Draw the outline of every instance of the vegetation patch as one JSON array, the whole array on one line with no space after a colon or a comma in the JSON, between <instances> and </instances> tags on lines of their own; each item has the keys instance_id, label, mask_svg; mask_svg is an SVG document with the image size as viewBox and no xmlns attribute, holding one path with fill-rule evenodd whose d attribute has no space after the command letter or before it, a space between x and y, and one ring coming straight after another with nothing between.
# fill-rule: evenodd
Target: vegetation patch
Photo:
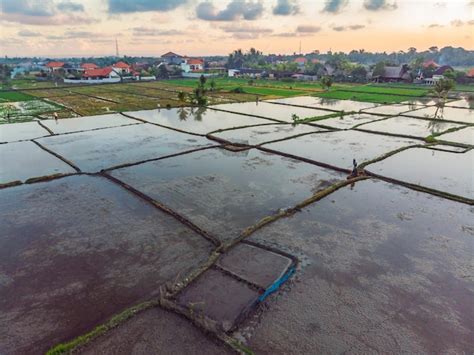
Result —
<instances>
[{"instance_id":1,"label":"vegetation patch","mask_svg":"<svg viewBox=\"0 0 474 355\"><path fill-rule=\"evenodd\" d=\"M335 90L331 91L325 92L315 94L315 96L323 98L331 99L344 100L349 100L366 102L381 103L386 104L403 102L409 100L413 98L413 96L407 96L384 94L370 93L350 91L344 91Z\"/></svg>"},{"instance_id":2,"label":"vegetation patch","mask_svg":"<svg viewBox=\"0 0 474 355\"><path fill-rule=\"evenodd\" d=\"M3 91L5 92L0 92L0 103L3 102L17 102L35 100L36 98L30 95L17 91Z\"/></svg>"}]
</instances>

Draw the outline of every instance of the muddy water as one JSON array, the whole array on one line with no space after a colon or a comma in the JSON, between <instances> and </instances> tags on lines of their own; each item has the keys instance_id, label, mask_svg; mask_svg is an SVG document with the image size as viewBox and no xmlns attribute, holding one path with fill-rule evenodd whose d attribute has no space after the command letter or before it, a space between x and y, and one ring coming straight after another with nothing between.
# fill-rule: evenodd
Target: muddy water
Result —
<instances>
[{"instance_id":1,"label":"muddy water","mask_svg":"<svg viewBox=\"0 0 474 355\"><path fill-rule=\"evenodd\" d=\"M120 114L107 114L109 115L104 115L81 117L65 119L51 120L44 120L41 122L56 134L73 132L118 126L122 125L139 123L138 121L128 118Z\"/></svg>"},{"instance_id":2,"label":"muddy water","mask_svg":"<svg viewBox=\"0 0 474 355\"><path fill-rule=\"evenodd\" d=\"M439 151L421 148L414 148L406 150L381 161L367 166L368 171L399 180L442 191L467 198L474 199L474 151L470 151L462 154Z\"/></svg>"},{"instance_id":3,"label":"muddy water","mask_svg":"<svg viewBox=\"0 0 474 355\"><path fill-rule=\"evenodd\" d=\"M209 107L249 115L254 115L285 122L293 122L292 116L295 114L301 119L319 116L323 116L332 113L327 111L307 108L271 104L266 102L248 102L244 103L221 104L211 106Z\"/></svg>"},{"instance_id":4,"label":"muddy water","mask_svg":"<svg viewBox=\"0 0 474 355\"><path fill-rule=\"evenodd\" d=\"M342 168L352 169L352 159L356 159L360 163L373 159L398 148L409 145L418 143L417 141L401 138L391 137L380 135L355 131L339 131L341 132L320 133L307 135L292 139L274 143L266 144L263 147L306 158L325 163Z\"/></svg>"},{"instance_id":5,"label":"muddy water","mask_svg":"<svg viewBox=\"0 0 474 355\"><path fill-rule=\"evenodd\" d=\"M441 136L437 137L437 139L442 140L459 143L474 145L474 127L467 127L457 131L441 135Z\"/></svg>"},{"instance_id":6,"label":"muddy water","mask_svg":"<svg viewBox=\"0 0 474 355\"><path fill-rule=\"evenodd\" d=\"M471 113L473 109L474 111L474 100L462 99L463 100L458 100L446 103L446 106L451 107L453 107L466 108L471 110Z\"/></svg>"},{"instance_id":7,"label":"muddy water","mask_svg":"<svg viewBox=\"0 0 474 355\"><path fill-rule=\"evenodd\" d=\"M42 149L32 142L28 141L3 144L0 145L0 184L2 184L18 180L23 181L32 178L64 173L75 173L74 169L59 159Z\"/></svg>"},{"instance_id":8,"label":"muddy water","mask_svg":"<svg viewBox=\"0 0 474 355\"><path fill-rule=\"evenodd\" d=\"M326 119L316 123L333 128L342 129L350 129L355 126L361 124L372 122L383 119L386 117L366 114L355 114L353 115L348 115L341 117L335 117Z\"/></svg>"},{"instance_id":9,"label":"muddy water","mask_svg":"<svg viewBox=\"0 0 474 355\"><path fill-rule=\"evenodd\" d=\"M0 143L17 141L22 140L27 140L48 135L50 134L47 130L42 127L36 122L23 122L25 123L5 124L0 125Z\"/></svg>"},{"instance_id":10,"label":"muddy water","mask_svg":"<svg viewBox=\"0 0 474 355\"><path fill-rule=\"evenodd\" d=\"M158 354L166 352L168 354L194 354L198 353L211 355L234 354L222 344L213 339L208 335L201 331L190 322L184 318L174 313L163 310L159 308L153 308L137 315L119 327L115 328L105 335L100 337L80 352L82 354L108 354L112 355L121 353L132 354L140 353L141 354L151 353Z\"/></svg>"},{"instance_id":11,"label":"muddy water","mask_svg":"<svg viewBox=\"0 0 474 355\"><path fill-rule=\"evenodd\" d=\"M349 111L359 111L363 109L369 108L375 105L372 103L367 103L348 100L339 100L327 99L309 96L302 96L300 97L287 98L281 99L270 100L267 102L273 102L286 104L290 105L309 106L317 108L323 108L331 110L351 112Z\"/></svg>"},{"instance_id":12,"label":"muddy water","mask_svg":"<svg viewBox=\"0 0 474 355\"><path fill-rule=\"evenodd\" d=\"M266 124L271 123L268 120L224 112L203 108L196 108L182 107L184 108L172 109L149 110L129 112L125 114L150 122L192 133L199 134L206 134L213 131L235 127L251 125Z\"/></svg>"},{"instance_id":13,"label":"muddy water","mask_svg":"<svg viewBox=\"0 0 474 355\"><path fill-rule=\"evenodd\" d=\"M232 152L216 148L112 171L112 175L178 212L203 229L223 240L227 240L237 237L243 229L257 222L262 218L275 213L281 208L288 208L309 197L315 192L346 176L309 164L254 150L239 152Z\"/></svg>"},{"instance_id":14,"label":"muddy water","mask_svg":"<svg viewBox=\"0 0 474 355\"><path fill-rule=\"evenodd\" d=\"M229 130L213 133L212 136L234 143L257 145L272 141L283 139L302 134L312 133L325 130L313 126L302 124L295 125L289 124L272 124L270 125L260 126Z\"/></svg>"},{"instance_id":15,"label":"muddy water","mask_svg":"<svg viewBox=\"0 0 474 355\"><path fill-rule=\"evenodd\" d=\"M474 241L474 211L471 207L379 181L357 182L354 187L343 188L288 218L281 219L257 231L250 239L291 253L300 259L300 267L288 288L268 300L263 312L241 327L238 336L244 338L256 353L391 353L469 353L474 346L474 309L471 304L474 297L473 259Z\"/></svg>"},{"instance_id":16,"label":"muddy water","mask_svg":"<svg viewBox=\"0 0 474 355\"><path fill-rule=\"evenodd\" d=\"M404 113L404 115L410 116L427 118L432 119L448 120L456 122L474 124L474 110L472 110L461 108L447 107L441 108L433 106L419 110L407 113Z\"/></svg>"},{"instance_id":17,"label":"muddy water","mask_svg":"<svg viewBox=\"0 0 474 355\"><path fill-rule=\"evenodd\" d=\"M161 212L104 178L85 176L75 176L52 181L0 190L0 223L2 230L0 237L0 354L12 353L33 354L43 353L49 347L82 334L127 307L156 295L161 284L185 273L207 259L212 247L209 242L168 215Z\"/></svg>"},{"instance_id":18,"label":"muddy water","mask_svg":"<svg viewBox=\"0 0 474 355\"><path fill-rule=\"evenodd\" d=\"M421 107L418 107L414 106L411 104L393 104L389 105L382 105L376 106L372 108L364 109L363 112L365 112L375 114L391 116L394 115L398 115L402 113L412 111L417 109Z\"/></svg>"},{"instance_id":19,"label":"muddy water","mask_svg":"<svg viewBox=\"0 0 474 355\"><path fill-rule=\"evenodd\" d=\"M365 124L359 127L361 129L378 132L384 132L394 134L407 135L417 137L424 138L430 135L441 133L449 129L458 128L463 127L460 124L450 123L440 120L431 120L431 121L399 116L376 122L368 124Z\"/></svg>"},{"instance_id":20,"label":"muddy water","mask_svg":"<svg viewBox=\"0 0 474 355\"><path fill-rule=\"evenodd\" d=\"M209 145L215 144L205 138L194 136L149 124L141 124L137 125L127 126L71 134L44 138L37 141L78 165L81 170L89 172L95 172L106 168L125 163L131 163L143 160L150 159L177 153Z\"/></svg>"}]
</instances>

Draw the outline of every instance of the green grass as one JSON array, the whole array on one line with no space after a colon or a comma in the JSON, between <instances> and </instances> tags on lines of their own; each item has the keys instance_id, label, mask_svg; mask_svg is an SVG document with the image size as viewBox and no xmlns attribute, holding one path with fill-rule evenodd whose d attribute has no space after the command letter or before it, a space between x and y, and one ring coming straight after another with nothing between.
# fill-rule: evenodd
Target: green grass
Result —
<instances>
[{"instance_id":1,"label":"green grass","mask_svg":"<svg viewBox=\"0 0 474 355\"><path fill-rule=\"evenodd\" d=\"M424 89L403 88L399 87L395 88L385 87L380 87L376 85L362 85L347 90L351 91L365 93L371 93L382 94L393 95L416 96L418 97L426 95L429 91L429 89L423 88Z\"/></svg>"},{"instance_id":2,"label":"green grass","mask_svg":"<svg viewBox=\"0 0 474 355\"><path fill-rule=\"evenodd\" d=\"M321 116L310 117L303 119L298 120L294 123L298 124L303 123L307 123L325 120L330 118L341 117L341 114L342 113L336 112L338 113L333 113ZM355 112L344 112L344 114L342 116L357 113Z\"/></svg>"},{"instance_id":3,"label":"green grass","mask_svg":"<svg viewBox=\"0 0 474 355\"><path fill-rule=\"evenodd\" d=\"M4 92L0 92L0 103L3 102L13 102L28 101L35 100L36 98L30 95L21 92L13 91L6 91Z\"/></svg>"},{"instance_id":4,"label":"green grass","mask_svg":"<svg viewBox=\"0 0 474 355\"><path fill-rule=\"evenodd\" d=\"M0 87L0 89L7 89L11 87L11 88L18 89L22 89L43 88L48 88L55 87L55 83L50 81L37 81L33 79L14 79L9 82L9 87Z\"/></svg>"},{"instance_id":5,"label":"green grass","mask_svg":"<svg viewBox=\"0 0 474 355\"><path fill-rule=\"evenodd\" d=\"M349 100L366 102L381 103L398 103L413 99L413 96L406 96L385 94L381 94L360 92L342 91L334 90L332 91L324 92L315 94L315 96L323 98L332 99Z\"/></svg>"},{"instance_id":6,"label":"green grass","mask_svg":"<svg viewBox=\"0 0 474 355\"><path fill-rule=\"evenodd\" d=\"M261 87L249 86L242 86L244 93L246 93L267 96L275 96L288 97L300 95L305 95L306 93L307 92L296 90L288 90L282 89Z\"/></svg>"}]
</instances>

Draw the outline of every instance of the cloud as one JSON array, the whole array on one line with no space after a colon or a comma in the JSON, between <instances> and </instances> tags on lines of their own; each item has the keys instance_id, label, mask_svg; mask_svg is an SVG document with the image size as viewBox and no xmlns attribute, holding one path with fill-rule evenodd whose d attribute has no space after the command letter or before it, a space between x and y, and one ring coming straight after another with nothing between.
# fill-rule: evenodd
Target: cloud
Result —
<instances>
[{"instance_id":1,"label":"cloud","mask_svg":"<svg viewBox=\"0 0 474 355\"><path fill-rule=\"evenodd\" d=\"M143 27L135 27L133 28L132 28L134 37L135 36L145 37L150 36L175 36L184 34L185 32L177 30L163 30L151 28Z\"/></svg>"},{"instance_id":2,"label":"cloud","mask_svg":"<svg viewBox=\"0 0 474 355\"><path fill-rule=\"evenodd\" d=\"M42 35L40 33L27 30L22 30L17 33L17 35L23 37L38 37Z\"/></svg>"},{"instance_id":3,"label":"cloud","mask_svg":"<svg viewBox=\"0 0 474 355\"><path fill-rule=\"evenodd\" d=\"M301 33L316 33L320 31L322 27L310 25L301 25L297 27L296 32Z\"/></svg>"},{"instance_id":4,"label":"cloud","mask_svg":"<svg viewBox=\"0 0 474 355\"><path fill-rule=\"evenodd\" d=\"M17 14L31 16L45 16L45 17L54 15L55 11L53 2L50 0L37 1L31 0L2 0L2 10L3 14Z\"/></svg>"},{"instance_id":5,"label":"cloud","mask_svg":"<svg viewBox=\"0 0 474 355\"><path fill-rule=\"evenodd\" d=\"M0 13L0 20L11 22L33 25L42 26L48 26L71 25L71 24L78 25L84 24L84 25L97 23L101 21L92 17L88 16L80 16L69 14L59 14L52 16L36 16L17 14Z\"/></svg>"},{"instance_id":6,"label":"cloud","mask_svg":"<svg viewBox=\"0 0 474 355\"><path fill-rule=\"evenodd\" d=\"M223 26L219 28L226 33L232 33L232 37L239 39L254 39L258 38L263 34L270 34L274 31L269 28L242 26L231 25L227 26Z\"/></svg>"},{"instance_id":7,"label":"cloud","mask_svg":"<svg viewBox=\"0 0 474 355\"><path fill-rule=\"evenodd\" d=\"M438 28L443 27L442 25L433 23L434 24L431 24L427 27L430 28Z\"/></svg>"},{"instance_id":8,"label":"cloud","mask_svg":"<svg viewBox=\"0 0 474 355\"><path fill-rule=\"evenodd\" d=\"M453 20L452 22L451 20L451 25L455 27L460 27L464 25L464 22L460 20Z\"/></svg>"},{"instance_id":9,"label":"cloud","mask_svg":"<svg viewBox=\"0 0 474 355\"><path fill-rule=\"evenodd\" d=\"M231 21L238 20L242 18L246 20L254 20L260 17L263 12L263 5L259 0L258 2L243 0L232 0L225 9L218 11L212 3L207 1L199 4L196 8L196 14L199 19L210 21Z\"/></svg>"},{"instance_id":10,"label":"cloud","mask_svg":"<svg viewBox=\"0 0 474 355\"><path fill-rule=\"evenodd\" d=\"M108 37L110 38L110 35L104 35L103 33L99 33L86 31L67 31L60 35L52 35L46 36L46 39L51 40L58 40L81 39L86 39L92 41L99 39L105 42Z\"/></svg>"},{"instance_id":11,"label":"cloud","mask_svg":"<svg viewBox=\"0 0 474 355\"><path fill-rule=\"evenodd\" d=\"M34 25L42 25L49 26L69 24L90 24L100 22L89 16L71 14L71 12L83 12L83 5L69 1L63 1L56 5L50 0L35 1L31 0L2 0L2 12L0 12L0 20L10 22Z\"/></svg>"},{"instance_id":12,"label":"cloud","mask_svg":"<svg viewBox=\"0 0 474 355\"><path fill-rule=\"evenodd\" d=\"M230 25L232 26L224 26L219 28L222 30L228 33L256 33L260 34L267 33L271 33L274 31L273 30L269 28L251 27L240 26L236 26Z\"/></svg>"},{"instance_id":13,"label":"cloud","mask_svg":"<svg viewBox=\"0 0 474 355\"><path fill-rule=\"evenodd\" d=\"M349 0L326 0L326 3L322 11L322 12L335 13L333 14L338 13L347 5L348 1Z\"/></svg>"},{"instance_id":14,"label":"cloud","mask_svg":"<svg viewBox=\"0 0 474 355\"><path fill-rule=\"evenodd\" d=\"M282 37L286 38L291 37L296 37L297 35L297 33L293 32L283 32L285 33L280 33L272 34L272 37Z\"/></svg>"},{"instance_id":15,"label":"cloud","mask_svg":"<svg viewBox=\"0 0 474 355\"><path fill-rule=\"evenodd\" d=\"M81 4L68 1L64 1L57 4L57 9L61 11L72 12L84 12L84 6Z\"/></svg>"},{"instance_id":16,"label":"cloud","mask_svg":"<svg viewBox=\"0 0 474 355\"><path fill-rule=\"evenodd\" d=\"M339 32L347 31L349 30L353 30L353 31L365 28L365 25L351 25L349 26L336 26L332 27L333 30Z\"/></svg>"},{"instance_id":17,"label":"cloud","mask_svg":"<svg viewBox=\"0 0 474 355\"><path fill-rule=\"evenodd\" d=\"M298 3L294 0L278 0L276 5L273 9L273 14L276 15L286 16L291 15L297 14L300 11Z\"/></svg>"},{"instance_id":18,"label":"cloud","mask_svg":"<svg viewBox=\"0 0 474 355\"><path fill-rule=\"evenodd\" d=\"M188 0L108 0L108 9L109 13L127 13L138 12L157 11L164 12L173 10L182 5L188 2Z\"/></svg>"},{"instance_id":19,"label":"cloud","mask_svg":"<svg viewBox=\"0 0 474 355\"><path fill-rule=\"evenodd\" d=\"M364 3L364 8L370 11L389 10L394 10L398 7L395 1L391 3L390 3L386 0L365 0Z\"/></svg>"}]
</instances>

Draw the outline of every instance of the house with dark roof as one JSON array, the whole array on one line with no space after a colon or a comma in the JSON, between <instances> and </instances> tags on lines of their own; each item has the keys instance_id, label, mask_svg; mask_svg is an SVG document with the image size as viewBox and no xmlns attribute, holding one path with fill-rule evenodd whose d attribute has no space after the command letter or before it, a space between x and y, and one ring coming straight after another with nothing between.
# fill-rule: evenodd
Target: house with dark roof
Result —
<instances>
[{"instance_id":1,"label":"house with dark roof","mask_svg":"<svg viewBox=\"0 0 474 355\"><path fill-rule=\"evenodd\" d=\"M445 75L443 74L447 71L454 71L453 67L452 67L448 65L444 65L439 67L434 71L433 75Z\"/></svg>"},{"instance_id":2,"label":"house with dark roof","mask_svg":"<svg viewBox=\"0 0 474 355\"><path fill-rule=\"evenodd\" d=\"M411 78L408 65L404 64L399 66L385 66L383 75L372 77L372 80L376 82L407 82L411 80Z\"/></svg>"},{"instance_id":3,"label":"house with dark roof","mask_svg":"<svg viewBox=\"0 0 474 355\"><path fill-rule=\"evenodd\" d=\"M161 58L166 64L171 65L171 64L175 65L179 65L184 61L184 57L173 52L167 52L161 56Z\"/></svg>"}]
</instances>

